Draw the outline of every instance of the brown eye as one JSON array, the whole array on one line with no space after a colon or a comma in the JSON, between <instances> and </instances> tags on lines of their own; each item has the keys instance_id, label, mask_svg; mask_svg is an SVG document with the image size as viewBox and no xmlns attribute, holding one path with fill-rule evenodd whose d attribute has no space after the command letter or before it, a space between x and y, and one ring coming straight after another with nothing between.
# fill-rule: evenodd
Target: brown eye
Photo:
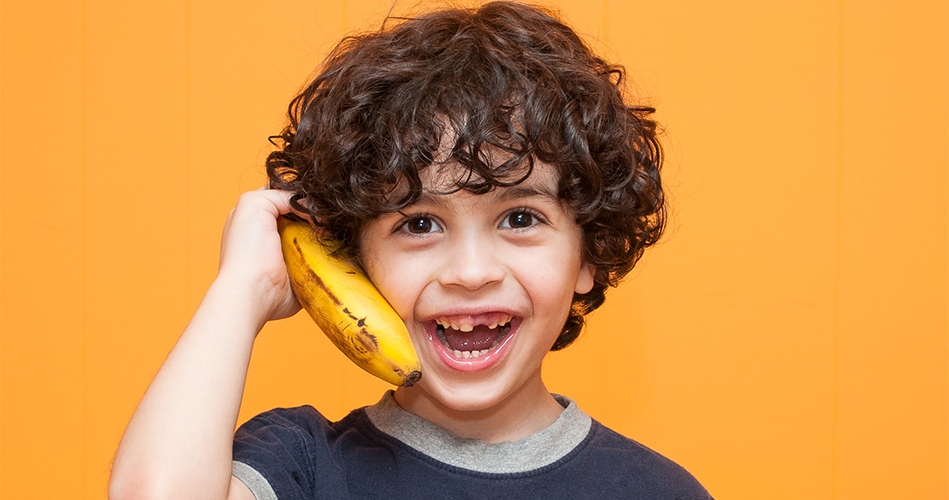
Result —
<instances>
[{"instance_id":1,"label":"brown eye","mask_svg":"<svg viewBox=\"0 0 949 500\"><path fill-rule=\"evenodd\" d=\"M441 227L429 217L414 217L405 222L403 229L409 233L418 234L422 234L441 231Z\"/></svg>"},{"instance_id":2,"label":"brown eye","mask_svg":"<svg viewBox=\"0 0 949 500\"><path fill-rule=\"evenodd\" d=\"M517 228L524 228L531 227L535 222L535 218L530 212L512 212L506 217L502 227Z\"/></svg>"}]
</instances>

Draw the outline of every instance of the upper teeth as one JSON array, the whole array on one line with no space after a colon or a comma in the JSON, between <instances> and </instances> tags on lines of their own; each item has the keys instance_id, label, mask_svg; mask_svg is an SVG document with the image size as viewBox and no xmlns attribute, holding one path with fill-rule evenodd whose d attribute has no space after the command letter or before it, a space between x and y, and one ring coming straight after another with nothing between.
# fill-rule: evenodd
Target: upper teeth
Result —
<instances>
[{"instance_id":1,"label":"upper teeth","mask_svg":"<svg viewBox=\"0 0 949 500\"><path fill-rule=\"evenodd\" d=\"M469 332L473 330L475 326L479 326L475 322L473 318L469 316L466 321L464 320L459 321L443 318L436 319L437 324L445 328L450 328L464 332ZM494 319L498 320L489 324L485 324L488 328L493 329L508 324L511 320L513 316L505 314Z\"/></svg>"}]
</instances>

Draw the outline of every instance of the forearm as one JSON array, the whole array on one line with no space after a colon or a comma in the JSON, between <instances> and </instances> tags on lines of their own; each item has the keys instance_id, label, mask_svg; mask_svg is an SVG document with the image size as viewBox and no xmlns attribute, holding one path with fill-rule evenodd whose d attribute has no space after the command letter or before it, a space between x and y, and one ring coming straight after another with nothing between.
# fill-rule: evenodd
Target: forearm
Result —
<instances>
[{"instance_id":1,"label":"forearm","mask_svg":"<svg viewBox=\"0 0 949 500\"><path fill-rule=\"evenodd\" d=\"M246 287L235 286L219 278L211 287L193 318L151 384L128 426L115 458L110 487L110 498L183 498L226 499L230 481L232 441L254 339L263 323L256 298Z\"/></svg>"}]
</instances>

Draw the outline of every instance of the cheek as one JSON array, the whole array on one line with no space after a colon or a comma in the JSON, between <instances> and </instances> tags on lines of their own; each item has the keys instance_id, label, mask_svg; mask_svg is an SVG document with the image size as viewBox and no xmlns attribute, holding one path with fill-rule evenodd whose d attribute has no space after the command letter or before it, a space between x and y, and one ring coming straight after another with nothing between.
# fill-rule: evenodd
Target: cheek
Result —
<instances>
[{"instance_id":1,"label":"cheek","mask_svg":"<svg viewBox=\"0 0 949 500\"><path fill-rule=\"evenodd\" d=\"M376 287L389 302L403 320L408 321L412 318L416 301L424 284L424 274L416 261L401 254L398 258L387 258L386 252L379 252L371 264L367 263L367 273Z\"/></svg>"},{"instance_id":2,"label":"cheek","mask_svg":"<svg viewBox=\"0 0 949 500\"><path fill-rule=\"evenodd\" d=\"M391 244L386 241L387 228L391 225L391 221L380 219L370 223L362 229L360 241L362 263L366 273L376 287L402 318L406 320L412 311L411 283L408 282L414 275L407 268L411 267L410 260L405 255L394 252Z\"/></svg>"},{"instance_id":3,"label":"cheek","mask_svg":"<svg viewBox=\"0 0 949 500\"><path fill-rule=\"evenodd\" d=\"M566 313L572 303L573 295L578 276L579 258L565 252L549 251L539 255L524 256L517 264L519 281L527 290L535 307L542 307L546 309L548 314L556 314L555 309L562 309Z\"/></svg>"}]
</instances>

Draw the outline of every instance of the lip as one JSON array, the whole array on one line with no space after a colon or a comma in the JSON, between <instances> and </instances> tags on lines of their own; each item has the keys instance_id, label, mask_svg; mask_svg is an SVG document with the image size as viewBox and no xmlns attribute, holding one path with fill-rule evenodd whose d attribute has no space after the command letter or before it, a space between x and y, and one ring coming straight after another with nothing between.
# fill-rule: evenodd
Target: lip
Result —
<instances>
[{"instance_id":1,"label":"lip","mask_svg":"<svg viewBox=\"0 0 949 500\"><path fill-rule=\"evenodd\" d=\"M434 321L427 322L426 331L429 342L442 363L453 370L464 372L472 372L485 370L497 364L503 358L519 331L523 319L519 316L514 316L510 323L510 330L498 346L489 352L476 358L460 359L454 357L441 342L436 335Z\"/></svg>"}]
</instances>

